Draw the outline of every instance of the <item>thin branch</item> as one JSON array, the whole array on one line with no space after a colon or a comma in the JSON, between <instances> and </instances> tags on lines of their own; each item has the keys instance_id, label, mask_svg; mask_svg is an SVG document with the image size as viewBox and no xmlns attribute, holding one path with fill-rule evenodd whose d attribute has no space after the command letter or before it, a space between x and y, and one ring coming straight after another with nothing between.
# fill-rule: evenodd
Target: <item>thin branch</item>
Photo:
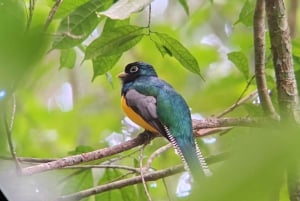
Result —
<instances>
[{"instance_id":1,"label":"thin branch","mask_svg":"<svg viewBox=\"0 0 300 201\"><path fill-rule=\"evenodd\" d=\"M146 184L144 171L143 164L143 159L144 153L143 155L144 151L145 145L141 147L140 152L140 174L142 181L143 187L148 200L148 201L152 201L152 199L148 190L147 184Z\"/></svg>"},{"instance_id":2,"label":"thin branch","mask_svg":"<svg viewBox=\"0 0 300 201\"><path fill-rule=\"evenodd\" d=\"M224 111L217 115L214 116L218 118L222 117L232 111L246 102L250 101L251 100L255 99L256 95L257 97L257 92L256 90L251 93L247 96L243 98L242 97L248 88L253 79L253 76L250 81L248 83L245 89L241 95L233 105L226 109Z\"/></svg>"},{"instance_id":3,"label":"thin branch","mask_svg":"<svg viewBox=\"0 0 300 201\"><path fill-rule=\"evenodd\" d=\"M265 72L265 0L257 0L254 15L254 28L253 32L254 38L255 63L255 73L257 88L261 106L262 106L264 113L269 117L273 119L278 119L279 117L274 108L270 97L267 85L266 77Z\"/></svg>"},{"instance_id":4,"label":"thin branch","mask_svg":"<svg viewBox=\"0 0 300 201\"><path fill-rule=\"evenodd\" d=\"M66 169L91 169L93 168L98 169L96 168L103 169L109 168L114 169L121 169L129 171L140 174L140 172L139 168L134 168L129 166L119 165L110 165L106 164L108 165L78 165L63 167Z\"/></svg>"},{"instance_id":5,"label":"thin branch","mask_svg":"<svg viewBox=\"0 0 300 201\"><path fill-rule=\"evenodd\" d=\"M141 176L138 176L127 179L120 180L99 186L98 186L78 192L77 192L73 194L65 195L60 197L55 201L73 201L82 199L89 196L101 193L115 189L119 189L128 186L135 184L141 183L142 182L142 178ZM144 176L144 180L147 181L154 181L185 171L183 165L179 165L164 169L163 170L159 170L154 172L146 173ZM205 160L210 164L215 163L223 160L228 157L228 153L223 153L209 157Z\"/></svg>"},{"instance_id":6,"label":"thin branch","mask_svg":"<svg viewBox=\"0 0 300 201\"><path fill-rule=\"evenodd\" d=\"M5 129L7 135L8 143L10 151L11 154L16 166L17 171L19 172L21 169L18 159L16 155L16 152L13 144L12 135L12 131L15 117L16 107L16 102L14 94L11 96L12 102L12 109L11 113L10 118L8 118L7 113L7 111L4 112L4 119L3 117ZM11 120L8 120L9 119Z\"/></svg>"},{"instance_id":7,"label":"thin branch","mask_svg":"<svg viewBox=\"0 0 300 201\"><path fill-rule=\"evenodd\" d=\"M54 5L50 11L45 24L44 28L45 32L48 28L54 17L54 16L56 13L59 7L63 0L56 0L55 4Z\"/></svg>"},{"instance_id":8,"label":"thin branch","mask_svg":"<svg viewBox=\"0 0 300 201\"><path fill-rule=\"evenodd\" d=\"M150 169L151 165L155 158L156 158L162 154L164 152L169 149L173 147L171 143L169 143L161 147L151 154L147 161L147 162L144 168L147 170Z\"/></svg>"},{"instance_id":9,"label":"thin branch","mask_svg":"<svg viewBox=\"0 0 300 201\"><path fill-rule=\"evenodd\" d=\"M29 29L31 24L34 10L36 1L34 0L29 0L29 7L28 11L29 9L28 15L27 26L27 30Z\"/></svg>"}]
</instances>

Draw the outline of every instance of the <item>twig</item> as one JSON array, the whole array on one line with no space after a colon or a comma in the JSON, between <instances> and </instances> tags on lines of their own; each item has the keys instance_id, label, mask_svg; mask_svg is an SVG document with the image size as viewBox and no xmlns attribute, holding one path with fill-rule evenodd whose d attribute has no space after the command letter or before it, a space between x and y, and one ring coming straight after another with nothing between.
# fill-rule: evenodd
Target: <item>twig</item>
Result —
<instances>
[{"instance_id":1,"label":"twig","mask_svg":"<svg viewBox=\"0 0 300 201\"><path fill-rule=\"evenodd\" d=\"M264 113L269 117L273 119L278 119L279 117L274 108L271 99L269 95L266 78L265 71L265 0L257 0L255 9L254 14L254 29L253 33L254 37L255 64L255 73L257 88L261 106L262 106Z\"/></svg>"},{"instance_id":2,"label":"twig","mask_svg":"<svg viewBox=\"0 0 300 201\"><path fill-rule=\"evenodd\" d=\"M34 0L29 0L29 10L27 22L27 29L26 27L27 31L30 27L32 20L34 10L36 1Z\"/></svg>"},{"instance_id":3,"label":"twig","mask_svg":"<svg viewBox=\"0 0 300 201\"><path fill-rule=\"evenodd\" d=\"M19 163L13 143L12 136L12 131L15 117L16 107L16 102L14 94L11 96L12 102L12 109L10 118L10 122L7 121L9 121L7 115L7 111L4 112L4 116L3 121L4 119L5 130L7 135L9 148L13 159L15 162L16 168L18 172L21 170L21 167Z\"/></svg>"},{"instance_id":4,"label":"twig","mask_svg":"<svg viewBox=\"0 0 300 201\"><path fill-rule=\"evenodd\" d=\"M53 19L53 18L57 11L59 7L63 0L56 0L55 4L54 5L50 11L46 21L45 23L44 30L46 31L48 28L50 24Z\"/></svg>"},{"instance_id":5,"label":"twig","mask_svg":"<svg viewBox=\"0 0 300 201\"><path fill-rule=\"evenodd\" d=\"M169 149L172 148L172 144L170 143L167 144L161 147L151 154L147 161L147 162L144 168L147 170L150 168L152 163L155 158L159 156L164 152Z\"/></svg>"},{"instance_id":6,"label":"twig","mask_svg":"<svg viewBox=\"0 0 300 201\"><path fill-rule=\"evenodd\" d=\"M239 126L254 127L258 127L263 124L264 120L263 118L259 119L255 119L247 117L241 117L239 118L222 118L220 119L216 118L212 118L200 120L193 120L193 129L196 130L206 128L213 128L224 127Z\"/></svg>"},{"instance_id":7,"label":"twig","mask_svg":"<svg viewBox=\"0 0 300 201\"><path fill-rule=\"evenodd\" d=\"M72 201L79 200L86 197L97 194L101 193L115 189L119 189L130 185L137 184L142 182L142 178L141 176L137 176L127 179L125 179L98 186L78 192L77 192L73 194L65 195L60 197L55 201ZM159 179L163 178L185 171L183 165L178 165L170 168L168 168L161 170L144 174L144 180L147 181L155 181ZM209 164L215 163L223 160L228 157L228 153L224 152L219 154L208 157L206 160Z\"/></svg>"},{"instance_id":8,"label":"twig","mask_svg":"<svg viewBox=\"0 0 300 201\"><path fill-rule=\"evenodd\" d=\"M142 181L142 182L146 196L147 196L148 201L152 201L152 199L148 190L148 189L145 179L144 171L145 169L143 167L143 155L145 154L143 154L145 146L145 145L141 147L140 152L140 174Z\"/></svg>"},{"instance_id":9,"label":"twig","mask_svg":"<svg viewBox=\"0 0 300 201\"><path fill-rule=\"evenodd\" d=\"M253 79L253 76L250 81L247 84L247 85L244 90L242 94L241 95L233 105L226 109L224 111L217 115L214 116L218 118L222 117L235 109L244 103L250 100L252 100L257 96L257 92L256 90L251 93L247 96L243 98L242 97L248 88Z\"/></svg>"},{"instance_id":10,"label":"twig","mask_svg":"<svg viewBox=\"0 0 300 201\"><path fill-rule=\"evenodd\" d=\"M108 168L115 169L121 169L129 171L136 173L140 173L140 172L139 168L134 168L129 166L119 165L110 165L106 164L108 165L82 165L68 166L63 168L68 169L86 169L99 168L104 169Z\"/></svg>"}]
</instances>

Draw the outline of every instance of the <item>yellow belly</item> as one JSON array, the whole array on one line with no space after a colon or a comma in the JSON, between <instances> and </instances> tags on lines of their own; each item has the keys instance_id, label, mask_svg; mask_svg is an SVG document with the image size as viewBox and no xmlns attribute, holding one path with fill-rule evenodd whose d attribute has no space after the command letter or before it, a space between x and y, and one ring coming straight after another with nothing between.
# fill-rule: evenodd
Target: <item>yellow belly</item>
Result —
<instances>
[{"instance_id":1,"label":"yellow belly","mask_svg":"<svg viewBox=\"0 0 300 201\"><path fill-rule=\"evenodd\" d=\"M124 112L131 120L137 124L142 127L146 130L157 133L159 133L155 128L146 122L143 118L127 105L125 98L122 95L121 100L121 105Z\"/></svg>"}]
</instances>

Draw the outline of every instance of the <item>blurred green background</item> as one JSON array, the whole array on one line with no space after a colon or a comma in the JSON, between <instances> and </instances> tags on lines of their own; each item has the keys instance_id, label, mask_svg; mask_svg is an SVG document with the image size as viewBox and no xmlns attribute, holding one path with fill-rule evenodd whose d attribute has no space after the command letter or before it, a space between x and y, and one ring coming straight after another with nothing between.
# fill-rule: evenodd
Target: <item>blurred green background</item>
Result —
<instances>
[{"instance_id":1,"label":"blurred green background","mask_svg":"<svg viewBox=\"0 0 300 201\"><path fill-rule=\"evenodd\" d=\"M113 69L105 75L96 77L92 83L93 70L91 61L83 61L84 56L79 48L75 48L77 58L73 67L61 66L61 52L57 50L50 50L53 39L60 36L55 33L61 19L68 11L68 5L73 3L79 5L87 1L63 1L55 19L44 34L44 24L54 1L50 0L37 0L30 28L26 31L29 1L5 0L0 0L0 114L5 112L10 116L13 107L12 100L8 98L12 92L15 96L16 108L12 137L17 156L44 158L57 158L83 151L99 149L109 146L114 140L118 142L123 141L111 134L124 137L124 115L120 107L120 92L121 84L117 77L127 63L139 60L145 61L153 65L161 78L170 83L187 101L193 114L207 117L218 114L236 102L246 87L249 79L253 74L253 46L251 17L240 17L241 9L248 9L249 13L253 13L254 1L227 0L206 1L192 0L187 2L191 11L188 16L179 2L170 0L157 0L153 2L152 7L151 30L169 34L186 46L196 58L199 64L201 73L205 80L183 68L178 61L168 56L162 57L149 37L144 37L135 47L124 53ZM258 137L268 132L254 130L250 128L237 128L222 136L212 136L217 141L212 144L206 144L204 140L198 139L199 143L204 149L206 155L215 154L225 151L238 149L237 153L243 153L241 147L235 147L236 144L245 143L248 149L252 148L247 142L255 144L259 141L257 150L264 151L272 136L266 135L262 140ZM219 163L212 165L212 169L216 171L224 169L223 176L227 174L231 177L221 177L223 182L234 178L234 171L241 171L237 165L243 163L242 168L246 168L244 173L249 172L245 177L238 175L243 181L234 181L228 186L227 192L234 190L236 186L243 185L251 172L243 162L260 154L249 152L241 161L242 154L238 155L238 160L223 166ZM245 74L227 58L227 54L234 51L240 51L246 55L249 68L249 76L245 80ZM156 160L153 165L156 170L180 163L179 157L173 157L173 150L169 150ZM259 114L258 106L249 102L228 115L236 117ZM148 22L148 8L131 16L131 24L146 26ZM158 187L150 188L151 195L157 200L167 200L167 194L163 182L159 182ZM294 151L280 149L275 152L269 151L265 153L269 157L264 168L272 168L279 159L274 156L279 153L289 153ZM167 142L163 139L156 139L145 149L145 158L162 145ZM1 156L10 156L3 125L1 130ZM140 157L138 153L120 162L121 164L134 165L134 161ZM191 198L179 198L171 193L175 191L177 183L168 182L172 199L186 200ZM269 83L270 89L274 88L274 76L272 70L268 69ZM245 94L251 93L256 87L253 81ZM264 175L265 171L259 164L253 168L259 169L259 174ZM276 147L282 139L276 137L272 143ZM83 44L84 47L95 36L91 35ZM171 181L178 180L178 176L166 179ZM207 192L214 193L213 189L204 188ZM286 192L280 200L287 200ZM118 177L120 173L111 173L114 177ZM246 135L250 140L245 140L242 136ZM103 183L111 179L102 178ZM207 200L219 200L216 198L207 198ZM234 196L232 200L242 200ZM133 136L140 132L135 130ZM65 175L63 171L57 175ZM97 28L102 29L103 23ZM245 1L249 4L245 8ZM287 189L282 186L283 192ZM110 200L106 197L101 199ZM254 132L256 137L252 137Z\"/></svg>"}]
</instances>

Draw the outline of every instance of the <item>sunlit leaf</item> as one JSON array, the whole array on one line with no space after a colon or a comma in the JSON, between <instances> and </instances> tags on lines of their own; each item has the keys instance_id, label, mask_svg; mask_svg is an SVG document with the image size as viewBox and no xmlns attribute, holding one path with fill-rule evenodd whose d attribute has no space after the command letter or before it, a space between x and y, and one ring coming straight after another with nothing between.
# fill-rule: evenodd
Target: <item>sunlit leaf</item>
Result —
<instances>
[{"instance_id":1,"label":"sunlit leaf","mask_svg":"<svg viewBox=\"0 0 300 201\"><path fill-rule=\"evenodd\" d=\"M92 59L93 65L93 76L92 80L94 80L97 76L102 75L109 71L115 65L122 55L123 54L114 54L116 55L106 56L99 56L95 58Z\"/></svg>"},{"instance_id":2,"label":"sunlit leaf","mask_svg":"<svg viewBox=\"0 0 300 201\"><path fill-rule=\"evenodd\" d=\"M249 79L249 67L248 60L246 56L243 52L237 51L239 52L231 52L227 54L229 60L235 64L235 65L240 71L244 76L247 79Z\"/></svg>"},{"instance_id":3,"label":"sunlit leaf","mask_svg":"<svg viewBox=\"0 0 300 201\"><path fill-rule=\"evenodd\" d=\"M128 25L129 26L126 26L118 27L102 34L99 38L95 40L88 46L86 50L85 59L90 59L95 58L99 56L109 56L122 53L126 51L135 45L141 40L144 35L143 30L145 29L141 27Z\"/></svg>"},{"instance_id":4,"label":"sunlit leaf","mask_svg":"<svg viewBox=\"0 0 300 201\"><path fill-rule=\"evenodd\" d=\"M70 14L63 19L58 29L57 34L53 43L53 48L64 49L73 47L79 44L87 38L91 32L95 29L98 24L103 18L98 18L95 11L100 11L106 9L112 2L112 0L92 0L79 7Z\"/></svg>"},{"instance_id":5,"label":"sunlit leaf","mask_svg":"<svg viewBox=\"0 0 300 201\"><path fill-rule=\"evenodd\" d=\"M60 68L68 68L72 69L75 65L76 59L76 53L75 49L71 48L69 49L67 49L61 50L60 61Z\"/></svg>"},{"instance_id":6,"label":"sunlit leaf","mask_svg":"<svg viewBox=\"0 0 300 201\"><path fill-rule=\"evenodd\" d=\"M189 6L186 0L179 0L179 2L182 6L184 9L187 15L188 13L189 15Z\"/></svg>"},{"instance_id":7,"label":"sunlit leaf","mask_svg":"<svg viewBox=\"0 0 300 201\"><path fill-rule=\"evenodd\" d=\"M241 23L245 25L246 26L252 26L253 24L253 18L254 14L255 4L256 1L252 0L246 0L239 15L239 19L233 24Z\"/></svg>"},{"instance_id":8,"label":"sunlit leaf","mask_svg":"<svg viewBox=\"0 0 300 201\"><path fill-rule=\"evenodd\" d=\"M186 47L185 47L177 40L164 33L156 33L158 32L154 33L158 36L159 40L156 45L156 46L163 55L167 53L175 58L188 70L199 75L200 75L200 71L198 63L196 59L189 51Z\"/></svg>"},{"instance_id":9,"label":"sunlit leaf","mask_svg":"<svg viewBox=\"0 0 300 201\"><path fill-rule=\"evenodd\" d=\"M137 12L141 10L151 3L154 0L119 0L114 4L107 10L103 12L98 12L97 15L102 16L100 15L104 15L112 19L124 19L128 18L131 14Z\"/></svg>"}]
</instances>

